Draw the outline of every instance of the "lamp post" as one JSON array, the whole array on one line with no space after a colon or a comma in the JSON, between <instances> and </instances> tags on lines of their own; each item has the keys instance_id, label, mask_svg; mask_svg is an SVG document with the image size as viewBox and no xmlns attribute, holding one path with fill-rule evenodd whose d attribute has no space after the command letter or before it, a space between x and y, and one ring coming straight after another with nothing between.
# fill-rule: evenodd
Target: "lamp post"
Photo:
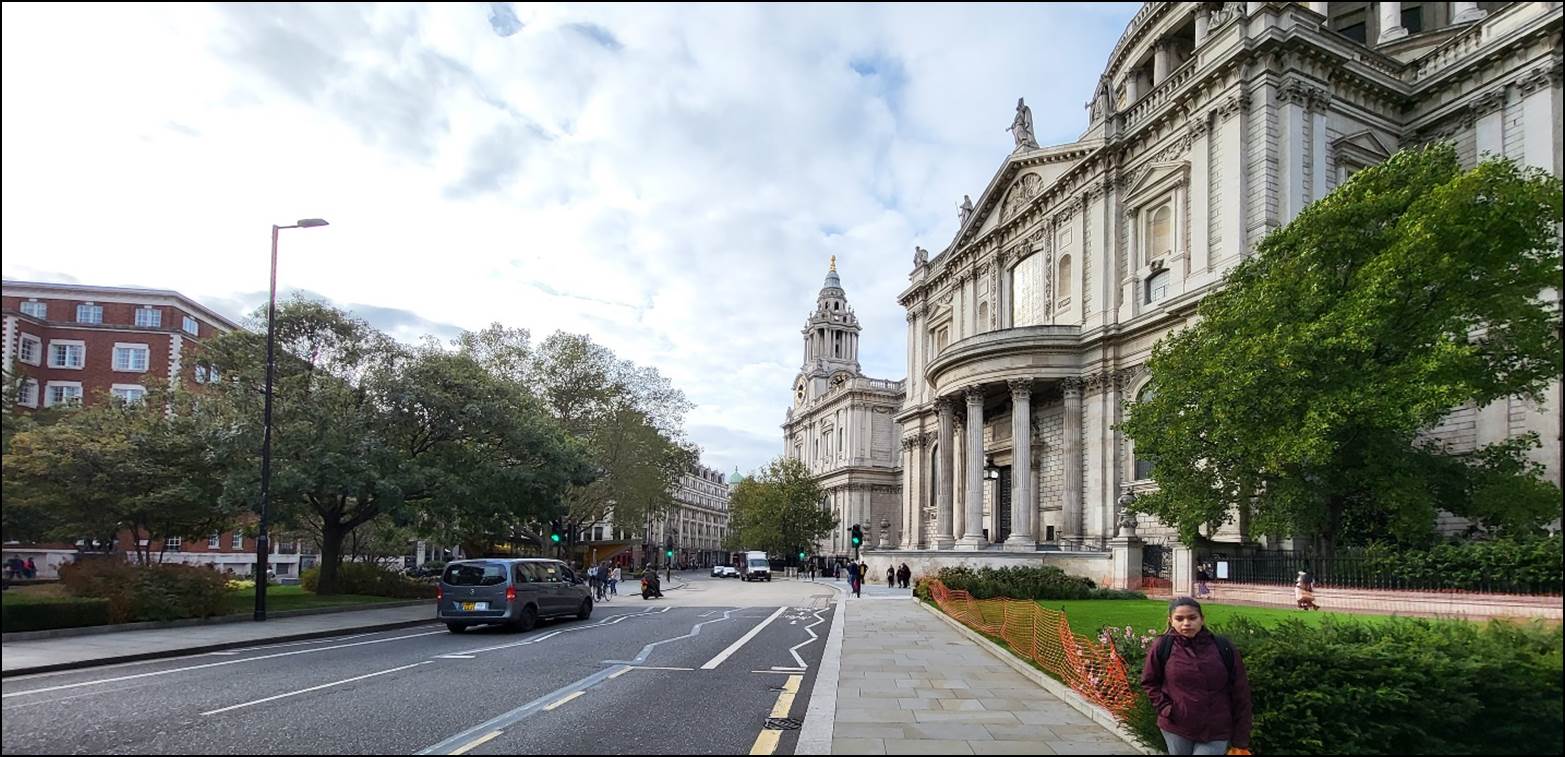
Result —
<instances>
[{"instance_id":1,"label":"lamp post","mask_svg":"<svg viewBox=\"0 0 1565 757\"><path fill-rule=\"evenodd\" d=\"M269 489L271 473L271 424L274 370L275 320L275 299L278 239L280 229L309 228L329 225L327 221L317 218L300 219L296 224L287 226L272 225L271 243L270 290L268 307L266 372L265 381L259 533L257 539L256 584L255 605L253 619L257 621L266 621L266 591L268 580L267 574L270 548L268 527L269 511Z\"/></svg>"}]
</instances>

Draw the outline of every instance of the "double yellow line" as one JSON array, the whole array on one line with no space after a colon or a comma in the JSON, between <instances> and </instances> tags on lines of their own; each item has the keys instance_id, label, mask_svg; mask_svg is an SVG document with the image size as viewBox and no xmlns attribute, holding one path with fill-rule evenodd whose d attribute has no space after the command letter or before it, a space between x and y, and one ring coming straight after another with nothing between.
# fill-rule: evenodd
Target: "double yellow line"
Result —
<instances>
[{"instance_id":1,"label":"double yellow line","mask_svg":"<svg viewBox=\"0 0 1565 757\"><path fill-rule=\"evenodd\" d=\"M802 682L803 675L790 675L771 712L769 718L786 718L793 704L796 695ZM749 754L754 755L773 755L779 742L782 731L764 727L757 737Z\"/></svg>"}]
</instances>

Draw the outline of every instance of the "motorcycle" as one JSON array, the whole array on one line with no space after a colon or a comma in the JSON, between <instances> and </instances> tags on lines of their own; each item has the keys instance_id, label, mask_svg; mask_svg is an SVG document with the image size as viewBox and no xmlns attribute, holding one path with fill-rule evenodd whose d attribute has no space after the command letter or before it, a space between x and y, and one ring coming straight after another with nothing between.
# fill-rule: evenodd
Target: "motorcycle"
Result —
<instances>
[{"instance_id":1,"label":"motorcycle","mask_svg":"<svg viewBox=\"0 0 1565 757\"><path fill-rule=\"evenodd\" d=\"M648 600L655 597L662 599L663 595L660 589L660 581L654 573L647 576L643 577L641 584L641 593L644 600Z\"/></svg>"}]
</instances>

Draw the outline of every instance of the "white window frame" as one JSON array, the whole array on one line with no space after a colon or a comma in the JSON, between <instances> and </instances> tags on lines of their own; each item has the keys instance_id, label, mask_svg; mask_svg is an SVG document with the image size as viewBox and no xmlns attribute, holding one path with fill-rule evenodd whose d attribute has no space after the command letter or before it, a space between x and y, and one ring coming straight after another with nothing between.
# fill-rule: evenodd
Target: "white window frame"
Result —
<instances>
[{"instance_id":1,"label":"white window frame","mask_svg":"<svg viewBox=\"0 0 1565 757\"><path fill-rule=\"evenodd\" d=\"M144 306L136 309L135 314L135 326L143 328L161 328L162 309L150 306ZM145 315L151 316L144 322L143 316Z\"/></svg>"},{"instance_id":2,"label":"white window frame","mask_svg":"<svg viewBox=\"0 0 1565 757\"><path fill-rule=\"evenodd\" d=\"M24 363L35 366L41 366L43 359L43 342L40 337L21 331L18 338L18 361ZM26 358L24 345L32 344L34 348L34 354L32 359Z\"/></svg>"},{"instance_id":3,"label":"white window frame","mask_svg":"<svg viewBox=\"0 0 1565 757\"><path fill-rule=\"evenodd\" d=\"M47 320L47 303L35 299L31 299L20 303L20 309L23 314L41 320ZM30 312L33 310L37 310L37 312Z\"/></svg>"},{"instance_id":4,"label":"white window frame","mask_svg":"<svg viewBox=\"0 0 1565 757\"><path fill-rule=\"evenodd\" d=\"M38 380L31 378L25 378L21 383L18 394L17 404L23 406L31 408L38 408L40 399L40 386Z\"/></svg>"},{"instance_id":5,"label":"white window frame","mask_svg":"<svg viewBox=\"0 0 1565 757\"><path fill-rule=\"evenodd\" d=\"M75 370L83 370L85 365L85 342L81 340L50 340L48 352L48 368ZM54 349L57 345L67 347L73 346L79 348L79 364L71 365L64 363L56 363Z\"/></svg>"},{"instance_id":6,"label":"white window frame","mask_svg":"<svg viewBox=\"0 0 1565 757\"><path fill-rule=\"evenodd\" d=\"M145 400L146 388L139 384L113 384L111 387L111 396L127 403L138 403Z\"/></svg>"},{"instance_id":7,"label":"white window frame","mask_svg":"<svg viewBox=\"0 0 1565 757\"><path fill-rule=\"evenodd\" d=\"M242 531L237 531L232 534L231 549L241 550L245 549L244 542L244 535Z\"/></svg>"},{"instance_id":8,"label":"white window frame","mask_svg":"<svg viewBox=\"0 0 1565 757\"><path fill-rule=\"evenodd\" d=\"M209 536L208 543L208 549L216 550L221 548L221 533L215 532Z\"/></svg>"},{"instance_id":9,"label":"white window frame","mask_svg":"<svg viewBox=\"0 0 1565 757\"><path fill-rule=\"evenodd\" d=\"M1144 284L1145 288L1145 305L1154 305L1168 298L1168 288L1173 276L1166 267L1154 270L1147 278ZM1161 296L1156 296L1154 285L1160 275L1164 277L1161 282Z\"/></svg>"},{"instance_id":10,"label":"white window frame","mask_svg":"<svg viewBox=\"0 0 1565 757\"><path fill-rule=\"evenodd\" d=\"M163 552L170 552L181 553L183 549L182 537L166 537L164 541Z\"/></svg>"},{"instance_id":11,"label":"white window frame","mask_svg":"<svg viewBox=\"0 0 1565 757\"><path fill-rule=\"evenodd\" d=\"M102 323L102 306L91 302L86 302L77 304L76 313L76 322L80 323L97 325ZM83 320L84 309L95 317L93 320Z\"/></svg>"},{"instance_id":12,"label":"white window frame","mask_svg":"<svg viewBox=\"0 0 1565 757\"><path fill-rule=\"evenodd\" d=\"M184 315L182 322L182 330L193 336L199 336L199 321L190 315Z\"/></svg>"},{"instance_id":13,"label":"white window frame","mask_svg":"<svg viewBox=\"0 0 1565 757\"><path fill-rule=\"evenodd\" d=\"M150 368L150 345L143 343L116 343L114 347L112 369L117 372L146 373ZM138 369L134 364L134 360L128 361L123 367L120 360L121 350L138 351L142 353L142 365Z\"/></svg>"},{"instance_id":14,"label":"white window frame","mask_svg":"<svg viewBox=\"0 0 1565 757\"><path fill-rule=\"evenodd\" d=\"M78 404L82 399L82 382L76 381L49 381L45 387L44 402L44 407L50 407L61 404L71 404L68 400L74 399ZM63 397L58 401L52 400L53 390L57 387L64 389L76 389L75 393L70 397Z\"/></svg>"}]
</instances>

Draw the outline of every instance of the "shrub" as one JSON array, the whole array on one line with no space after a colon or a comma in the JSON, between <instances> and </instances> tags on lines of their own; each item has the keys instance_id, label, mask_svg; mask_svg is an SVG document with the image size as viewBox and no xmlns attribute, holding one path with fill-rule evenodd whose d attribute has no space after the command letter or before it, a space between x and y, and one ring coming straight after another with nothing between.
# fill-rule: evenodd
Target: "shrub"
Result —
<instances>
[{"instance_id":1,"label":"shrub","mask_svg":"<svg viewBox=\"0 0 1565 757\"><path fill-rule=\"evenodd\" d=\"M340 593L395 598L416 599L433 598L435 594L435 584L412 580L398 572L374 563L363 563L347 562L340 565L338 587ZM316 566L300 573L300 582L305 590L315 594L318 588L320 569Z\"/></svg>"},{"instance_id":2,"label":"shrub","mask_svg":"<svg viewBox=\"0 0 1565 757\"><path fill-rule=\"evenodd\" d=\"M1428 549L1400 549L1384 544L1372 544L1362 551L1362 567L1365 572L1387 582L1403 582L1446 589L1503 590L1512 589L1544 593L1560 593L1565 582L1565 568L1561 568L1565 545L1559 534L1545 538L1503 539L1481 542L1467 541L1437 545Z\"/></svg>"},{"instance_id":3,"label":"shrub","mask_svg":"<svg viewBox=\"0 0 1565 757\"><path fill-rule=\"evenodd\" d=\"M1520 625L1497 621L1484 625L1407 619L1372 625L1353 620L1326 619L1318 628L1293 620L1269 628L1241 616L1212 629L1230 638L1241 654L1251 685L1254 710L1252 745L1257 753L1322 754L1505 754L1560 753L1565 746L1562 736L1562 633L1559 625ZM1105 628L1099 639L1114 642L1133 681L1139 680L1147 646L1156 635ZM1162 751L1154 716L1143 692L1136 707L1120 718L1141 742Z\"/></svg>"},{"instance_id":4,"label":"shrub","mask_svg":"<svg viewBox=\"0 0 1565 757\"><path fill-rule=\"evenodd\" d=\"M973 569L964 566L941 568L936 577L950 589L966 591L976 599L1003 597L1038 600L1103 599L1146 599L1140 592L1128 592L1097 588L1092 580L1068 574L1055 566L1039 566Z\"/></svg>"},{"instance_id":5,"label":"shrub","mask_svg":"<svg viewBox=\"0 0 1565 757\"><path fill-rule=\"evenodd\" d=\"M4 607L0 622L0 630L6 633L104 625L109 623L109 604L107 600L87 598L51 598L47 601L8 602Z\"/></svg>"},{"instance_id":6,"label":"shrub","mask_svg":"<svg viewBox=\"0 0 1565 757\"><path fill-rule=\"evenodd\" d=\"M93 559L60 567L61 580L73 595L107 600L109 622L156 621L220 615L226 612L228 592L226 576L213 570L183 565L160 565L140 566L115 560Z\"/></svg>"}]
</instances>

